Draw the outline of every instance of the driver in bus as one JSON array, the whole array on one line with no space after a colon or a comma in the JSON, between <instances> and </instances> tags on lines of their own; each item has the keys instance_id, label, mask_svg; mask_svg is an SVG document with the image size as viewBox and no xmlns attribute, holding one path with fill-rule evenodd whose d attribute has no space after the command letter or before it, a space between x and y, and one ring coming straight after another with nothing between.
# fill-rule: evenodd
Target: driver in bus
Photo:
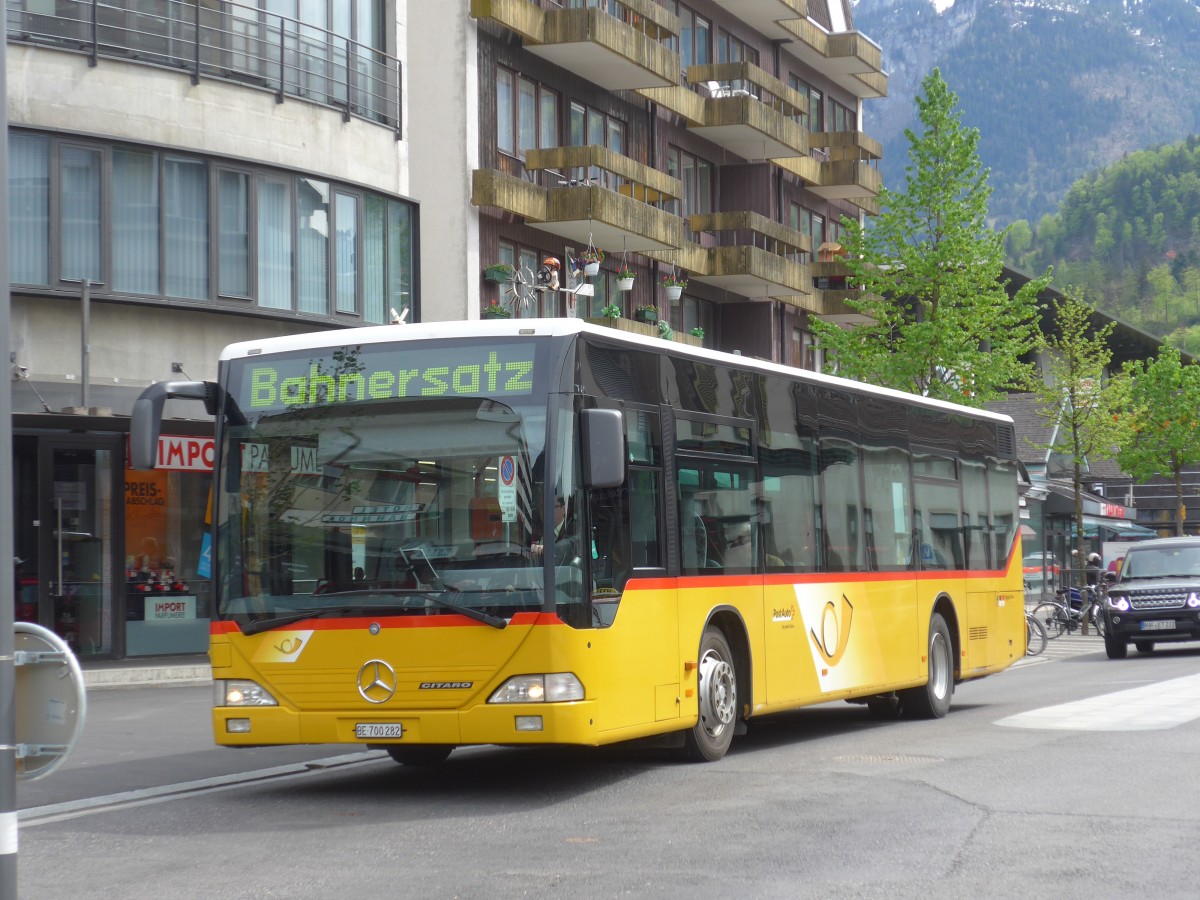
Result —
<instances>
[{"instance_id":1,"label":"driver in bus","mask_svg":"<svg viewBox=\"0 0 1200 900\"><path fill-rule=\"evenodd\" d=\"M579 553L575 538L573 534L574 529L566 527L568 516L567 502L565 497L556 497L554 503L554 514L553 549L555 565L568 565L575 559L579 557ZM534 560L540 562L544 554L544 537L533 540L530 549Z\"/></svg>"}]
</instances>

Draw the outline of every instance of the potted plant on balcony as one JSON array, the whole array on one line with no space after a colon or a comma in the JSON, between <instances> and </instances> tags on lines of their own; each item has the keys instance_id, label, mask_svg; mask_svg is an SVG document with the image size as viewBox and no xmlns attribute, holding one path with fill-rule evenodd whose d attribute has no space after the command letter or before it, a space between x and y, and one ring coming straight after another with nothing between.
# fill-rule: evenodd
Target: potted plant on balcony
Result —
<instances>
[{"instance_id":1,"label":"potted plant on balcony","mask_svg":"<svg viewBox=\"0 0 1200 900\"><path fill-rule=\"evenodd\" d=\"M664 319L657 322L657 326L660 337L665 340L674 340L674 332L672 327L668 321Z\"/></svg>"},{"instance_id":2,"label":"potted plant on balcony","mask_svg":"<svg viewBox=\"0 0 1200 900\"><path fill-rule=\"evenodd\" d=\"M615 273L615 276L618 290L623 291L631 291L635 278L635 274L632 270L623 267Z\"/></svg>"},{"instance_id":3,"label":"potted plant on balcony","mask_svg":"<svg viewBox=\"0 0 1200 900\"><path fill-rule=\"evenodd\" d=\"M605 255L603 251L590 246L580 253L579 260L583 263L585 275L591 277L598 274L600 265L603 261Z\"/></svg>"},{"instance_id":4,"label":"potted plant on balcony","mask_svg":"<svg viewBox=\"0 0 1200 900\"><path fill-rule=\"evenodd\" d=\"M600 311L602 317L609 319L616 319L621 317L622 311L621 307L616 304L610 304L603 307Z\"/></svg>"},{"instance_id":5,"label":"potted plant on balcony","mask_svg":"<svg viewBox=\"0 0 1200 900\"><path fill-rule=\"evenodd\" d=\"M511 279L515 268L511 265L506 263L496 263L486 267L484 271L484 277L486 281L494 283L503 283Z\"/></svg>"},{"instance_id":6,"label":"potted plant on balcony","mask_svg":"<svg viewBox=\"0 0 1200 900\"><path fill-rule=\"evenodd\" d=\"M635 320L652 324L658 321L658 308L653 305L638 306L635 312Z\"/></svg>"},{"instance_id":7,"label":"potted plant on balcony","mask_svg":"<svg viewBox=\"0 0 1200 900\"><path fill-rule=\"evenodd\" d=\"M672 273L662 277L662 284L666 291L667 295L670 300L677 300L681 297L682 292L687 286L687 279L681 274Z\"/></svg>"},{"instance_id":8,"label":"potted plant on balcony","mask_svg":"<svg viewBox=\"0 0 1200 900\"><path fill-rule=\"evenodd\" d=\"M694 327L689 332L691 335L701 339L703 339L704 335L704 329L701 327Z\"/></svg>"},{"instance_id":9,"label":"potted plant on balcony","mask_svg":"<svg viewBox=\"0 0 1200 900\"><path fill-rule=\"evenodd\" d=\"M512 314L508 308L501 305L493 299L483 310L483 318L492 319L506 319L511 318Z\"/></svg>"}]
</instances>

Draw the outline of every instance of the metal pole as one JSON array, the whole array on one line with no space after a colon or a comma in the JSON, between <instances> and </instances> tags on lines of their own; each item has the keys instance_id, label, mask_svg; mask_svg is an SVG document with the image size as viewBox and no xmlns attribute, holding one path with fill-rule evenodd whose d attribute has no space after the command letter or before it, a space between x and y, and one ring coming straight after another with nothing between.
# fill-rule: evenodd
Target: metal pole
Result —
<instances>
[{"instance_id":1,"label":"metal pole","mask_svg":"<svg viewBox=\"0 0 1200 900\"><path fill-rule=\"evenodd\" d=\"M14 629L15 596L14 551L14 531L12 493L13 476L12 395L11 379L6 379L0 391L0 900L16 900L17 890L18 824L16 798L16 755ZM8 123L6 67L7 45L7 16L0 16L0 346L6 354L11 350L8 190Z\"/></svg>"},{"instance_id":2,"label":"metal pole","mask_svg":"<svg viewBox=\"0 0 1200 900\"><path fill-rule=\"evenodd\" d=\"M90 279L84 278L82 284L81 301L81 406L85 415L89 409L90 356Z\"/></svg>"}]
</instances>

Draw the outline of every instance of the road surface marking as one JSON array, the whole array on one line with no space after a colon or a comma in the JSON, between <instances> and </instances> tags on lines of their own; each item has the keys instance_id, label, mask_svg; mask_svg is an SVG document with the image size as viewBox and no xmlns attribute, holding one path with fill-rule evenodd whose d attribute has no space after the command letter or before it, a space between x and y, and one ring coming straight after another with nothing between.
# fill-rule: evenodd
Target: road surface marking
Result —
<instances>
[{"instance_id":1,"label":"road surface marking","mask_svg":"<svg viewBox=\"0 0 1200 900\"><path fill-rule=\"evenodd\" d=\"M1164 730L1200 718L1200 675L1193 675L1059 705L1029 711L999 720L996 724L1009 727L1054 730L1098 731L1123 731Z\"/></svg>"}]
</instances>

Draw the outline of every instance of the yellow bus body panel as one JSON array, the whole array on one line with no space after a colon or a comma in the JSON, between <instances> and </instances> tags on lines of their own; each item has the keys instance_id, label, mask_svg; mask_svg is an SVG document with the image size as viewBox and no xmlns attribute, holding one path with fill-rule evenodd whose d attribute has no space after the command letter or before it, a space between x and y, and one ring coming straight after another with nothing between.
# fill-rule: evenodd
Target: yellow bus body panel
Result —
<instances>
[{"instance_id":1,"label":"yellow bus body panel","mask_svg":"<svg viewBox=\"0 0 1200 900\"><path fill-rule=\"evenodd\" d=\"M958 658L956 678L966 680L1001 671L1025 654L1025 628L1018 543L1005 572L844 573L808 576L760 576L639 580L628 584L610 627L573 630L551 615L521 614L501 630L454 615L309 621L247 637L227 621L214 624L211 648L214 678L254 680L274 696L278 706L214 707L214 739L224 745L368 743L355 737L356 724L401 724L400 743L600 745L690 728L697 720L696 666L704 627L719 616L732 645L745 647L743 714L755 715L835 700L861 698L926 683L929 622L935 607L946 618ZM572 672L584 686L585 699L573 702L492 704L487 700L512 675ZM395 673L395 691L384 702L372 703L359 691L360 677L372 678L374 661L385 662ZM541 731L517 731L517 717L541 716ZM229 719L248 723L248 731L230 732Z\"/></svg>"}]
</instances>

